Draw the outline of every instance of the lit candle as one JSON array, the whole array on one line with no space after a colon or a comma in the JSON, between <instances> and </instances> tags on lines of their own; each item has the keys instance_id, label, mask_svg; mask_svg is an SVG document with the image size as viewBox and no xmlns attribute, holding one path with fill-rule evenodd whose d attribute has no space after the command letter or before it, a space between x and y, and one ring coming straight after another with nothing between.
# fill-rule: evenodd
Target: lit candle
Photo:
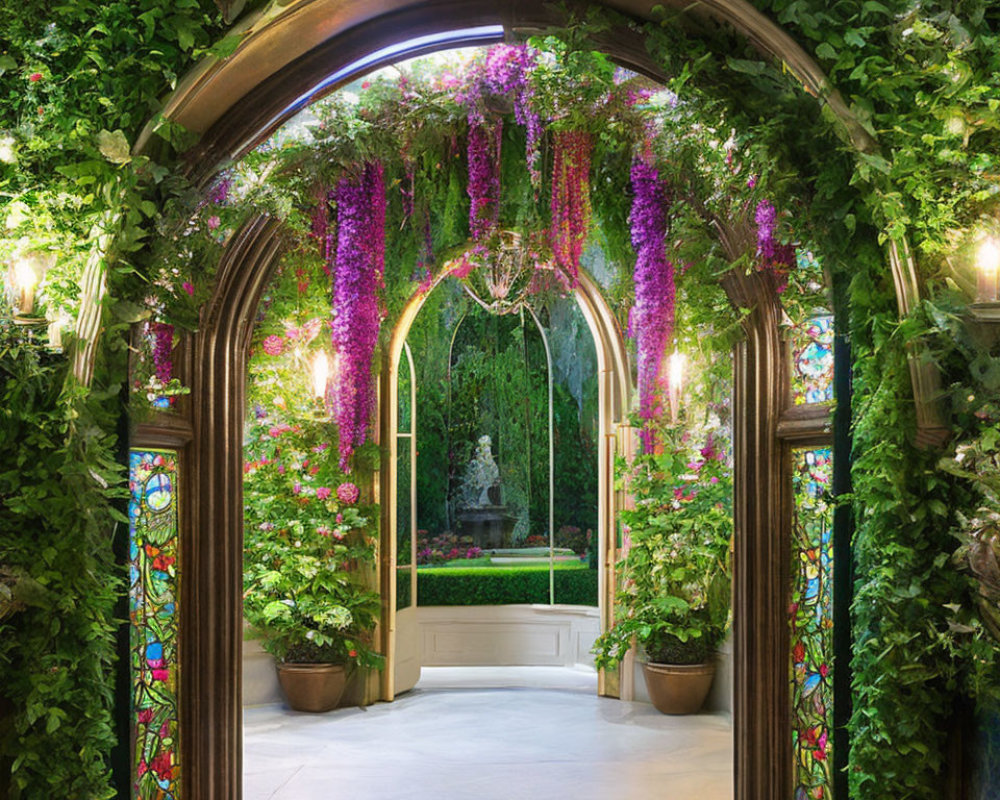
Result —
<instances>
[{"instance_id":1,"label":"lit candle","mask_svg":"<svg viewBox=\"0 0 1000 800\"><path fill-rule=\"evenodd\" d=\"M15 304L20 315L29 315L34 309L34 291L38 281L38 276L33 264L27 257L21 256L16 259L12 268L13 285L16 295Z\"/></svg>"},{"instance_id":2,"label":"lit candle","mask_svg":"<svg viewBox=\"0 0 1000 800\"><path fill-rule=\"evenodd\" d=\"M978 275L977 286L977 303L995 303L998 299L998 270L1000 270L1000 248L992 237L987 237L980 246L977 255L976 263Z\"/></svg>"},{"instance_id":3,"label":"lit candle","mask_svg":"<svg viewBox=\"0 0 1000 800\"><path fill-rule=\"evenodd\" d=\"M323 398L326 396L329 376L329 363L326 353L321 351L317 353L313 361L313 391L316 397Z\"/></svg>"}]
</instances>

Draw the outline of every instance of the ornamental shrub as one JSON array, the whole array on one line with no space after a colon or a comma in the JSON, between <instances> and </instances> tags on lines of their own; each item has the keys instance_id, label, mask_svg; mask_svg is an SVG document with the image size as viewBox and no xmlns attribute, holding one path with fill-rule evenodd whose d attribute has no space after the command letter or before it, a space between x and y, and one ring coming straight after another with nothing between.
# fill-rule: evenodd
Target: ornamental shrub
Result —
<instances>
[{"instance_id":1,"label":"ornamental shrub","mask_svg":"<svg viewBox=\"0 0 1000 800\"><path fill-rule=\"evenodd\" d=\"M546 563L521 566L466 568L459 567L423 568L418 571L417 596L419 606L447 606L500 605L530 603L545 604L549 603L549 567ZM554 571L555 601L560 604L582 605L597 606L598 588L598 573L594 570L573 566L567 567L556 565Z\"/></svg>"}]
</instances>

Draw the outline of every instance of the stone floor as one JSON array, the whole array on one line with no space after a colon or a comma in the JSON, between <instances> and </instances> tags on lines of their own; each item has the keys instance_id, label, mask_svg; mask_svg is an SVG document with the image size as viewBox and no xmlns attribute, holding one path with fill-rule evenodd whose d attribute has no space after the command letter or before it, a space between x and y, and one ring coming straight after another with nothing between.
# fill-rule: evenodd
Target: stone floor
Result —
<instances>
[{"instance_id":1,"label":"stone floor","mask_svg":"<svg viewBox=\"0 0 1000 800\"><path fill-rule=\"evenodd\" d=\"M727 714L666 717L645 703L629 703L596 697L596 676L592 671L545 667L465 668L424 668L418 687L395 702L316 715L293 712L282 706L246 708L244 736L244 799L253 800L325 800L339 797L354 800L599 800L613 799L732 800L732 727Z\"/></svg>"}]
</instances>

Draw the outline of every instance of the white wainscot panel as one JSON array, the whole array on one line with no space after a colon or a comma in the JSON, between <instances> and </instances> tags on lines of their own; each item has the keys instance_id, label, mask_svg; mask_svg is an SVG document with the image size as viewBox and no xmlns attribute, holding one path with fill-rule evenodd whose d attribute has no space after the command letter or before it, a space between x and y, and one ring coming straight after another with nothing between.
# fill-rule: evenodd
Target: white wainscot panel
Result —
<instances>
[{"instance_id":1,"label":"white wainscot panel","mask_svg":"<svg viewBox=\"0 0 1000 800\"><path fill-rule=\"evenodd\" d=\"M422 663L427 666L571 666L579 664L592 665L594 661L589 651L599 633L599 616L597 608L576 606L511 605L507 606L431 606L418 608L422 647Z\"/></svg>"}]
</instances>

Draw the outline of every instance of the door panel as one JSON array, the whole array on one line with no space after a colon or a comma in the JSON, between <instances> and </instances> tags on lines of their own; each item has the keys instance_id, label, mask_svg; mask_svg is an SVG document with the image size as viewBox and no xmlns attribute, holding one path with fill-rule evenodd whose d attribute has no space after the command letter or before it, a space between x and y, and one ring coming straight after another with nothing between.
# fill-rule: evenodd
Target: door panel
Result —
<instances>
[{"instance_id":1,"label":"door panel","mask_svg":"<svg viewBox=\"0 0 1000 800\"><path fill-rule=\"evenodd\" d=\"M398 366L396 453L395 519L396 523L395 552L395 635L393 664L394 692L396 696L413 688L420 678L420 639L416 604L417 596L416 546L417 512L416 483L417 447L416 382L413 359L409 345L405 342Z\"/></svg>"}]
</instances>

